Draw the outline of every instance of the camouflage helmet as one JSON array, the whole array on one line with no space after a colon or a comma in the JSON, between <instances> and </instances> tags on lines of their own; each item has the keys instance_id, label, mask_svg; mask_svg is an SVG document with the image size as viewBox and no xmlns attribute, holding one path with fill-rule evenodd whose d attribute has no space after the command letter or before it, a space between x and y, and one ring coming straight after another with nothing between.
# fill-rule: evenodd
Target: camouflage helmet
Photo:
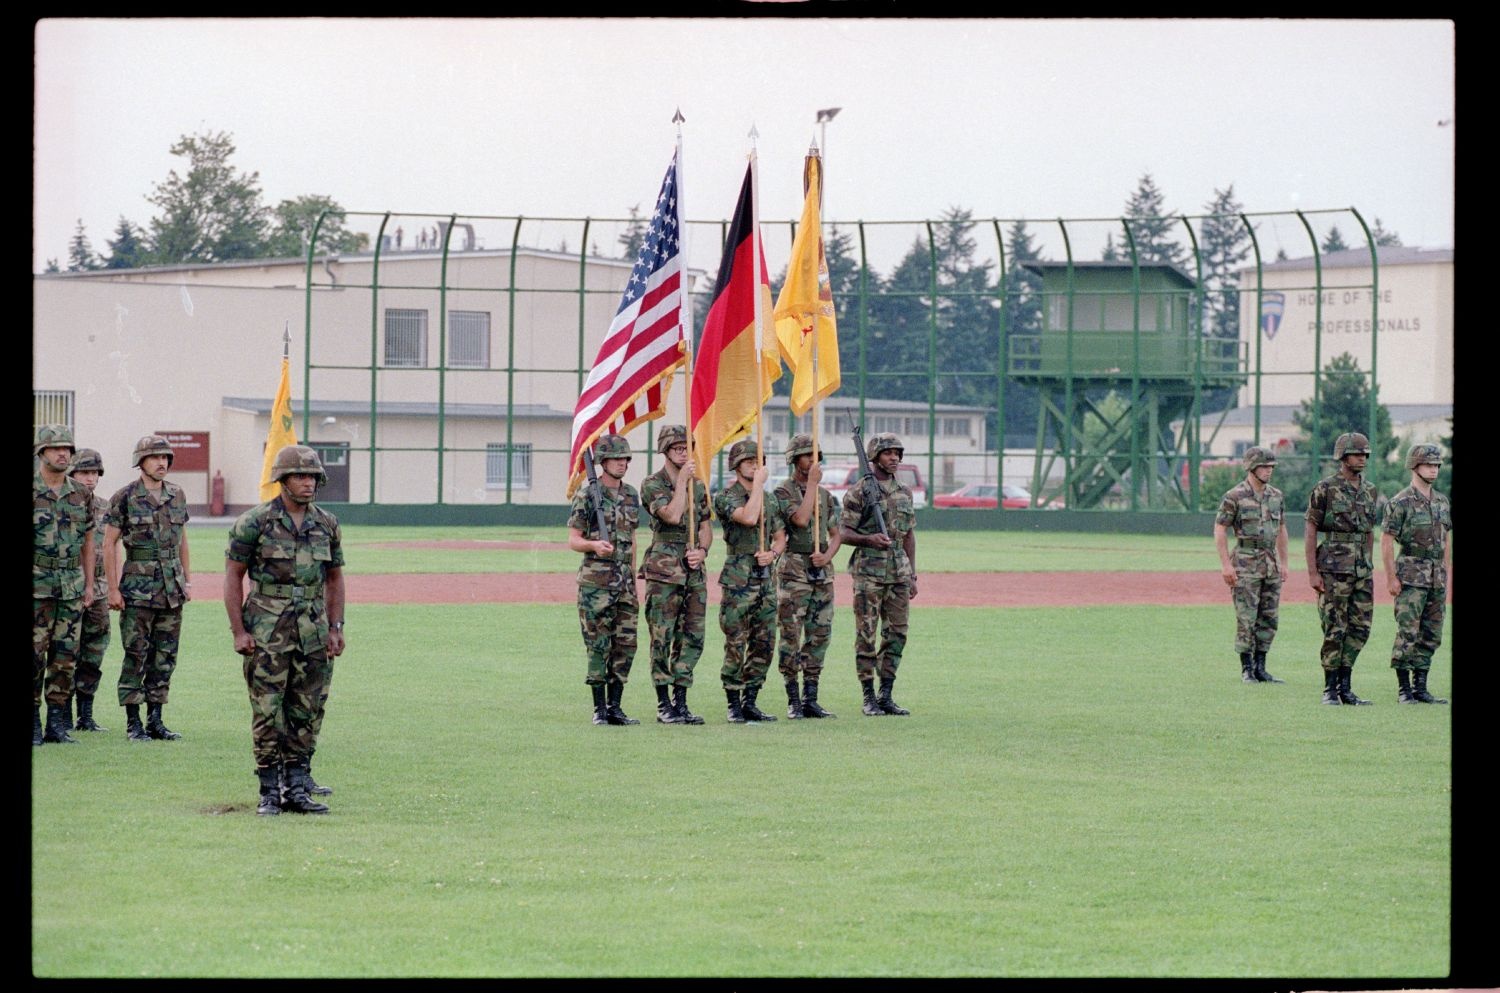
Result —
<instances>
[{"instance_id":1,"label":"camouflage helmet","mask_svg":"<svg viewBox=\"0 0 1500 993\"><path fill-rule=\"evenodd\" d=\"M1367 437L1361 433L1353 432L1340 435L1336 440L1334 448L1334 456L1336 460L1342 460L1346 455L1357 454L1371 455L1371 448Z\"/></svg>"},{"instance_id":2,"label":"camouflage helmet","mask_svg":"<svg viewBox=\"0 0 1500 993\"><path fill-rule=\"evenodd\" d=\"M594 454L594 459L601 460L616 458L632 459L632 454L628 441L624 436L616 434L607 434L600 437L596 443Z\"/></svg>"},{"instance_id":3,"label":"camouflage helmet","mask_svg":"<svg viewBox=\"0 0 1500 993\"><path fill-rule=\"evenodd\" d=\"M320 485L326 480L326 472L316 451L308 446L298 445L288 445L281 448L277 453L272 464L271 477L273 481L279 482L289 475L298 474L314 475L318 477Z\"/></svg>"},{"instance_id":4,"label":"camouflage helmet","mask_svg":"<svg viewBox=\"0 0 1500 993\"><path fill-rule=\"evenodd\" d=\"M1412 446L1408 451L1405 463L1406 469L1415 470L1419 465L1426 464L1442 465L1442 455L1439 447L1432 444L1418 444Z\"/></svg>"},{"instance_id":5,"label":"camouflage helmet","mask_svg":"<svg viewBox=\"0 0 1500 993\"><path fill-rule=\"evenodd\" d=\"M752 438L745 438L735 443L731 448L728 460L728 468L733 472L742 461L757 459L759 453L757 444Z\"/></svg>"},{"instance_id":6,"label":"camouflage helmet","mask_svg":"<svg viewBox=\"0 0 1500 993\"><path fill-rule=\"evenodd\" d=\"M1274 451L1264 447L1254 446L1246 450L1243 457L1244 465L1247 472L1251 471L1262 466L1274 466L1278 463Z\"/></svg>"},{"instance_id":7,"label":"camouflage helmet","mask_svg":"<svg viewBox=\"0 0 1500 993\"><path fill-rule=\"evenodd\" d=\"M171 445L164 437L157 435L148 435L140 438L135 445L132 454L132 467L139 467L144 458L153 455L165 455L168 459L168 463L170 467L174 455Z\"/></svg>"},{"instance_id":8,"label":"camouflage helmet","mask_svg":"<svg viewBox=\"0 0 1500 993\"><path fill-rule=\"evenodd\" d=\"M677 424L663 426L658 433L657 447L660 453L665 454L676 444L687 444L687 434L684 426Z\"/></svg>"},{"instance_id":9,"label":"camouflage helmet","mask_svg":"<svg viewBox=\"0 0 1500 993\"><path fill-rule=\"evenodd\" d=\"M68 427L58 424L50 424L39 427L35 435L34 448L34 456L39 456L44 449L51 447L66 447L71 450L75 450L75 446L72 433Z\"/></svg>"},{"instance_id":10,"label":"camouflage helmet","mask_svg":"<svg viewBox=\"0 0 1500 993\"><path fill-rule=\"evenodd\" d=\"M104 468L102 462L102 457L98 451L90 448L84 448L76 450L66 471L69 476L81 471L96 471L101 478L104 474Z\"/></svg>"},{"instance_id":11,"label":"camouflage helmet","mask_svg":"<svg viewBox=\"0 0 1500 993\"><path fill-rule=\"evenodd\" d=\"M880 433L870 438L867 444L867 458L871 461L875 461L881 452L894 449L904 456L904 446L898 437L892 433Z\"/></svg>"},{"instance_id":12,"label":"camouflage helmet","mask_svg":"<svg viewBox=\"0 0 1500 993\"><path fill-rule=\"evenodd\" d=\"M800 433L793 436L789 442L785 455L788 465L793 465L798 457L805 454L812 455L815 451L813 440L810 434ZM817 456L821 456L821 452L817 452Z\"/></svg>"}]
</instances>

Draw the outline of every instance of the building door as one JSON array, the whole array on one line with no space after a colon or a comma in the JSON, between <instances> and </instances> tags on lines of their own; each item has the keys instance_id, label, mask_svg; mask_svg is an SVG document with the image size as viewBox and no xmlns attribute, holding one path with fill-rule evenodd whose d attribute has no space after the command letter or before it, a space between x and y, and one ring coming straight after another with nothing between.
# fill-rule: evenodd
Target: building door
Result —
<instances>
[{"instance_id":1,"label":"building door","mask_svg":"<svg viewBox=\"0 0 1500 993\"><path fill-rule=\"evenodd\" d=\"M325 502L348 502L350 491L349 464L349 442L317 442L309 444L318 454L323 464L327 478L325 485L318 493L316 499Z\"/></svg>"}]
</instances>

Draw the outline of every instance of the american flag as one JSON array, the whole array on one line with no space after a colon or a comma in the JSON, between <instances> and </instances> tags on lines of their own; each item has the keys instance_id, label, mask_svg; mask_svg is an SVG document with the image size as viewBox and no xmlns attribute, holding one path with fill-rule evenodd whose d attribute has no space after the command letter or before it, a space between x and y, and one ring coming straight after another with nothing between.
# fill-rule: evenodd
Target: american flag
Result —
<instances>
[{"instance_id":1,"label":"american flag","mask_svg":"<svg viewBox=\"0 0 1500 993\"><path fill-rule=\"evenodd\" d=\"M584 478L583 453L600 435L611 432L623 434L643 422L663 415L672 374L685 360L680 212L678 197L678 156L674 152L643 242L616 314L595 359L576 406L572 430L569 497Z\"/></svg>"}]
</instances>

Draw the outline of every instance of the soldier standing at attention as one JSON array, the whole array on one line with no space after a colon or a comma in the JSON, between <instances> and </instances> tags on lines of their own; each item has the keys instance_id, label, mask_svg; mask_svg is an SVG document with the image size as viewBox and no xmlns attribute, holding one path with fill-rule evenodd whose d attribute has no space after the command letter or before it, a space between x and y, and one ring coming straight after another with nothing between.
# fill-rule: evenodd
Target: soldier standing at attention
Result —
<instances>
[{"instance_id":1,"label":"soldier standing at attention","mask_svg":"<svg viewBox=\"0 0 1500 993\"><path fill-rule=\"evenodd\" d=\"M83 612L81 632L74 683L78 715L74 730L103 732L109 730L97 723L93 716L94 699L102 677L102 664L110 641L110 614L108 604L108 589L104 561L104 522L109 504L97 494L97 483L104 473L100 453L93 449L77 449L66 472L74 483L83 487L89 495L95 526L94 557L94 580L92 586L92 601Z\"/></svg>"},{"instance_id":2,"label":"soldier standing at attention","mask_svg":"<svg viewBox=\"0 0 1500 993\"><path fill-rule=\"evenodd\" d=\"M844 496L841 523L843 543L855 546L850 562L854 585L856 671L863 690L862 713L868 716L905 715L910 712L895 703L891 694L904 649L908 629L910 600L917 596L915 513L912 492L898 481L896 473L905 449L896 435L887 433L874 435L867 444L867 455L875 480L863 479L850 487ZM882 510L887 533L881 533L872 508L878 500ZM873 682L878 673L881 693L876 697ZM882 639L877 654L877 628Z\"/></svg>"},{"instance_id":3,"label":"soldier standing at attention","mask_svg":"<svg viewBox=\"0 0 1500 993\"><path fill-rule=\"evenodd\" d=\"M797 434L791 439L785 455L793 474L776 488L775 495L783 513L788 545L779 567L777 601L780 636L778 666L786 685L789 719L836 717L819 705L818 685L830 639L834 612L833 557L840 546L839 505L826 488L820 487L822 451L815 452L811 434ZM798 682L799 672L802 678L800 700Z\"/></svg>"},{"instance_id":4,"label":"soldier standing at attention","mask_svg":"<svg viewBox=\"0 0 1500 993\"><path fill-rule=\"evenodd\" d=\"M1365 434L1344 433L1335 440L1334 455L1339 464L1338 472L1317 482L1310 493L1305 525L1304 550L1310 585L1318 594L1318 606L1324 637L1320 656L1325 682L1322 703L1330 705L1367 705L1371 702L1355 696L1350 685L1352 668L1369 635L1373 617L1373 531L1378 515L1378 492L1363 476L1371 449ZM1324 541L1318 545L1318 532L1324 533Z\"/></svg>"},{"instance_id":5,"label":"soldier standing at attention","mask_svg":"<svg viewBox=\"0 0 1500 993\"><path fill-rule=\"evenodd\" d=\"M683 425L666 425L658 434L658 449L666 457L662 468L642 481L641 501L650 519L653 540L643 556L640 576L646 580L646 617L650 634L651 674L658 698L657 721L667 724L704 724L703 718L688 710L687 692L703 650L707 596L704 562L714 536L705 486L694 477L695 464L689 459L687 434ZM690 488L696 543L688 548L689 494Z\"/></svg>"},{"instance_id":6,"label":"soldier standing at attention","mask_svg":"<svg viewBox=\"0 0 1500 993\"><path fill-rule=\"evenodd\" d=\"M1283 492L1269 483L1277 462L1274 452L1262 447L1250 447L1243 456L1247 478L1224 495L1218 510L1213 531L1223 579L1231 589L1236 618L1235 650L1241 661L1242 682L1283 682L1266 671L1266 657L1278 627L1280 594L1288 565L1288 539L1284 519ZM1231 556L1227 540L1230 531L1236 536L1237 547Z\"/></svg>"},{"instance_id":7,"label":"soldier standing at attention","mask_svg":"<svg viewBox=\"0 0 1500 993\"><path fill-rule=\"evenodd\" d=\"M75 450L71 432L62 425L45 425L38 430L33 447L37 466L34 476L33 644L34 658L33 693L33 745L77 742L68 734L70 721L64 713L73 685L82 614L93 601L95 522L88 492L68 478L66 471ZM39 712L45 683L47 719L44 733Z\"/></svg>"},{"instance_id":8,"label":"soldier standing at attention","mask_svg":"<svg viewBox=\"0 0 1500 993\"><path fill-rule=\"evenodd\" d=\"M118 687L119 701L126 711L126 735L131 741L176 740L182 736L166 727L161 719L179 649L183 604L191 599L190 558L186 526L189 516L183 489L165 479L174 457L170 445L163 436L147 435L138 440L133 451L132 466L139 469L139 478L117 491L110 500L106 520L105 550L110 610L121 611L120 630L124 653ZM143 729L138 708L145 701L149 718ZM124 545L123 565L118 551Z\"/></svg>"},{"instance_id":9,"label":"soldier standing at attention","mask_svg":"<svg viewBox=\"0 0 1500 993\"><path fill-rule=\"evenodd\" d=\"M720 574L721 596L719 623L725 637L725 660L720 674L727 698L727 716L729 723L766 722L777 719L759 710L755 702L770 666L776 630L776 603L774 565L787 543L775 497L767 495L764 486L769 474L755 441L747 438L733 444L728 461L736 481L714 495L714 507L724 532L727 558ZM762 526L769 546L762 552Z\"/></svg>"},{"instance_id":10,"label":"soldier standing at attention","mask_svg":"<svg viewBox=\"0 0 1500 993\"><path fill-rule=\"evenodd\" d=\"M573 497L568 524L570 549L584 554L577 577L579 619L587 657L586 683L591 687L594 706L593 725L639 725L622 711L620 704L637 646L638 604L634 572L633 542L641 507L636 489L622 481L633 455L625 437L609 433L598 440L594 454L598 464L598 484L586 483ZM602 512L605 533L599 533L598 519Z\"/></svg>"},{"instance_id":11,"label":"soldier standing at attention","mask_svg":"<svg viewBox=\"0 0 1500 993\"><path fill-rule=\"evenodd\" d=\"M1398 677L1398 703L1447 704L1447 700L1431 696L1426 686L1433 653L1440 644L1445 613L1446 587L1451 570L1451 547L1446 537L1452 526L1451 508L1447 497L1431 488L1441 466L1441 449L1430 443L1411 446L1404 463L1411 474L1410 484L1387 504L1381 543L1383 563L1390 593L1394 596L1397 631L1390 662ZM1400 557L1394 557L1394 542L1400 542Z\"/></svg>"},{"instance_id":12,"label":"soldier standing at attention","mask_svg":"<svg viewBox=\"0 0 1500 993\"><path fill-rule=\"evenodd\" d=\"M244 657L243 670L250 698L252 748L260 787L258 815L276 815L283 811L324 814L330 808L311 798L312 791L332 792L313 783L310 771L332 675L333 661L345 649L345 590L340 528L336 517L312 502L327 475L316 452L307 446L287 445L278 451L272 465L272 479L281 485L278 496L241 514L229 530L223 598L236 653Z\"/></svg>"}]
</instances>

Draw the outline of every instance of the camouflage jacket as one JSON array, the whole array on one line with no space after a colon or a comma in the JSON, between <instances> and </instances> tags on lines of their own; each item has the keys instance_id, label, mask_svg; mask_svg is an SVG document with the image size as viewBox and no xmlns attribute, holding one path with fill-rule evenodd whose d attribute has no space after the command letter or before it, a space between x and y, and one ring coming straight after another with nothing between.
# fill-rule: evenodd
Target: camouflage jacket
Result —
<instances>
[{"instance_id":1,"label":"camouflage jacket","mask_svg":"<svg viewBox=\"0 0 1500 993\"><path fill-rule=\"evenodd\" d=\"M185 494L180 486L164 480L160 504L153 500L144 484L138 479L116 492L110 500L105 520L108 526L119 529L124 548L124 559L118 587L127 604L161 609L178 607L186 600L184 586L188 579L181 564L180 549L184 529L189 519Z\"/></svg>"},{"instance_id":2,"label":"camouflage jacket","mask_svg":"<svg viewBox=\"0 0 1500 993\"><path fill-rule=\"evenodd\" d=\"M95 555L94 574L95 578L94 589L94 598L102 602L107 597L108 585L104 562L105 550L105 524L109 503L95 493L91 498L92 509L95 523L95 534L94 543Z\"/></svg>"},{"instance_id":3,"label":"camouflage jacket","mask_svg":"<svg viewBox=\"0 0 1500 993\"><path fill-rule=\"evenodd\" d=\"M683 557L688 547L688 516L685 512L680 522L675 525L665 523L658 515L671 503L674 495L674 486L664 467L644 480L641 489L641 500L648 517L653 534L651 544L644 553L640 575L647 580L674 585L685 585L690 579ZM699 526L710 518L710 509L704 485L696 479L691 482L694 504L694 521ZM702 567L692 571L695 582L704 582Z\"/></svg>"},{"instance_id":4,"label":"camouflage jacket","mask_svg":"<svg viewBox=\"0 0 1500 993\"><path fill-rule=\"evenodd\" d=\"M86 534L94 531L96 547L103 549L102 535L98 533L87 490L66 476L59 490L55 494L37 471L34 475L34 500L33 513L34 535L34 599L71 600L81 598L84 591L82 551ZM95 576L102 575L103 569L98 569Z\"/></svg>"},{"instance_id":5,"label":"camouflage jacket","mask_svg":"<svg viewBox=\"0 0 1500 993\"><path fill-rule=\"evenodd\" d=\"M305 511L300 529L293 521L280 495L241 514L230 528L226 560L247 565L249 587L242 614L245 627L259 645L274 653L295 648L309 653L326 647L328 624L324 599L324 586L328 570L343 568L340 527L335 516L311 503ZM283 616L295 613L298 645L277 645L273 637Z\"/></svg>"},{"instance_id":6,"label":"camouflage jacket","mask_svg":"<svg viewBox=\"0 0 1500 993\"><path fill-rule=\"evenodd\" d=\"M743 588L751 585L756 564L754 556L760 545L760 524L746 526L733 520L732 513L748 503L751 494L737 478L734 483L718 492L714 498L714 510L721 524L726 550L725 564L718 579L722 587ZM780 503L772 492L764 491L762 517L765 527L765 548L770 550L776 533L783 528Z\"/></svg>"},{"instance_id":7,"label":"camouflage jacket","mask_svg":"<svg viewBox=\"0 0 1500 993\"><path fill-rule=\"evenodd\" d=\"M1258 497L1248 478L1227 492L1221 502L1214 522L1229 530L1238 542L1232 553L1232 562L1239 575L1246 578L1275 578L1280 574L1276 553L1277 538L1284 524L1284 498L1281 490L1268 484Z\"/></svg>"},{"instance_id":8,"label":"camouflage jacket","mask_svg":"<svg viewBox=\"0 0 1500 993\"><path fill-rule=\"evenodd\" d=\"M639 523L641 508L640 500L635 488L622 482L617 489L600 484L597 489L603 494L605 522L610 534L605 538L615 547L612 557L602 557L586 551L576 579L580 585L602 587L620 587L632 581L634 533ZM568 527L576 529L590 540L598 540L596 516L591 495L595 488L586 483L576 491L571 504Z\"/></svg>"},{"instance_id":9,"label":"camouflage jacket","mask_svg":"<svg viewBox=\"0 0 1500 993\"><path fill-rule=\"evenodd\" d=\"M1373 575L1373 566L1365 547L1365 536L1373 531L1378 519L1379 495L1375 487L1362 476L1356 481L1347 481L1337 473L1318 482L1311 491L1306 519L1318 531L1327 533L1316 552L1316 568L1320 573L1353 574L1361 578Z\"/></svg>"},{"instance_id":10,"label":"camouflage jacket","mask_svg":"<svg viewBox=\"0 0 1500 993\"><path fill-rule=\"evenodd\" d=\"M779 564L779 577L785 580L807 582L813 545L813 520L809 520L807 526L799 527L792 522L792 512L801 505L805 490L794 478L789 477L778 486L774 492L781 509L787 537L786 551ZM839 504L827 489L820 486L817 501L820 547L826 549L839 529L840 513ZM823 570L823 582L832 583L834 569L831 561Z\"/></svg>"},{"instance_id":11,"label":"camouflage jacket","mask_svg":"<svg viewBox=\"0 0 1500 993\"><path fill-rule=\"evenodd\" d=\"M856 534L867 535L878 533L878 527L869 498L871 487L877 488L887 531L892 543L887 550L856 545L850 559L850 571L855 577L889 583L901 583L911 580L912 569L904 548L904 540L915 528L915 510L911 491L894 477L883 481L857 480L844 494L842 512L844 525Z\"/></svg>"},{"instance_id":12,"label":"camouflage jacket","mask_svg":"<svg viewBox=\"0 0 1500 993\"><path fill-rule=\"evenodd\" d=\"M1452 529L1451 505L1444 495L1434 490L1429 501L1413 487L1408 487L1396 495L1387 505L1383 529L1400 545L1396 562L1396 575L1401 584L1418 587L1445 588L1447 579L1444 558L1447 535Z\"/></svg>"}]
</instances>

